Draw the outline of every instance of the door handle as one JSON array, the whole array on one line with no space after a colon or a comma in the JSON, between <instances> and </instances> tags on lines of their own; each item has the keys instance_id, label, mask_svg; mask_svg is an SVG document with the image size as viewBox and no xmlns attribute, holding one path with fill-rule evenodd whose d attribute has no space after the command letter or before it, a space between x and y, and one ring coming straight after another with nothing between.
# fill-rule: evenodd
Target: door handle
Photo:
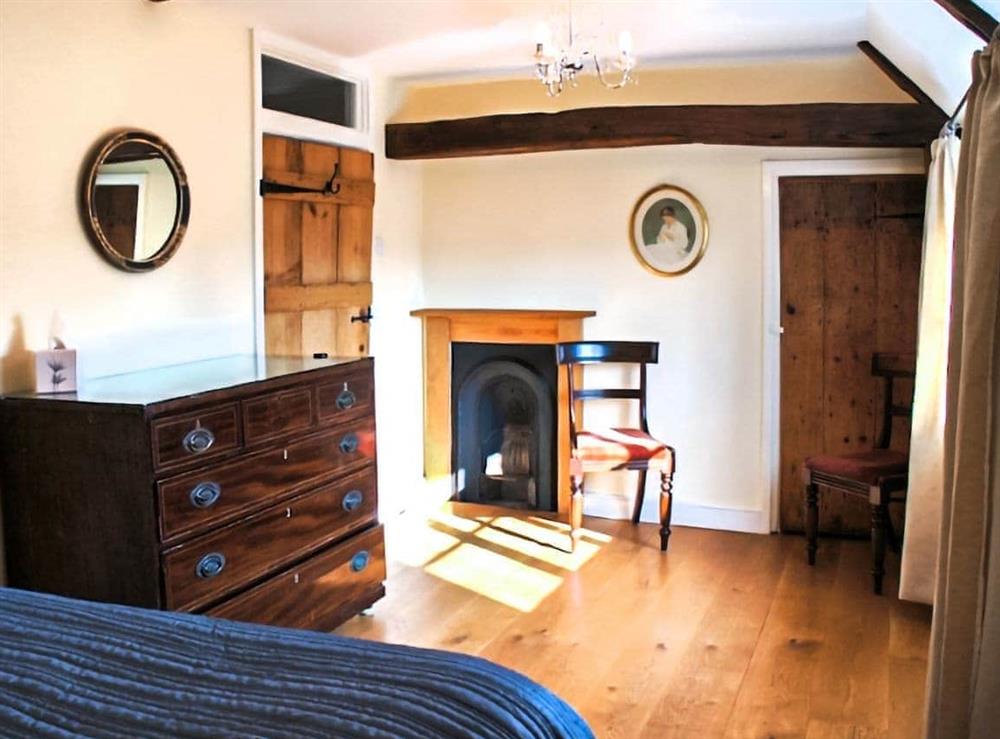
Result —
<instances>
[{"instance_id":1,"label":"door handle","mask_svg":"<svg viewBox=\"0 0 1000 739\"><path fill-rule=\"evenodd\" d=\"M374 317L371 310L371 306L367 306L357 315L353 315L349 318L351 323L359 322L364 323L369 323Z\"/></svg>"}]
</instances>

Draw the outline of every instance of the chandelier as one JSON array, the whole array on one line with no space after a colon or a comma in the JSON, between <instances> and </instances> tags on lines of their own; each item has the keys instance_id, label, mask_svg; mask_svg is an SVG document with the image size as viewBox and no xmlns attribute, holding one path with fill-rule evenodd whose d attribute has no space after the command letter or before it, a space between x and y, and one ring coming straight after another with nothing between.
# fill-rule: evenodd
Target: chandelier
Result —
<instances>
[{"instance_id":1,"label":"chandelier","mask_svg":"<svg viewBox=\"0 0 1000 739\"><path fill-rule=\"evenodd\" d=\"M577 74L584 70L587 59L592 60L598 78L602 85L609 89L620 89L632 80L631 74L637 64L632 52L632 36L627 30L619 33L617 54L603 62L596 50L586 48L583 40L575 34L572 1L570 0L568 10L568 30L566 47L561 47L554 42L552 32L548 24L540 23L536 29L535 64L536 77L543 83L550 97L557 97L568 84L575 87ZM617 81L608 78L613 75L617 75Z\"/></svg>"}]
</instances>

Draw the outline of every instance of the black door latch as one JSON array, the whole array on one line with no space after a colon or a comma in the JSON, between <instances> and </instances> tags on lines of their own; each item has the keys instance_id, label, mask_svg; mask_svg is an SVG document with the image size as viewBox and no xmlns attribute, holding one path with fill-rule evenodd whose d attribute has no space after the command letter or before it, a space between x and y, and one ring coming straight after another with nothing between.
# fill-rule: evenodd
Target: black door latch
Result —
<instances>
[{"instance_id":1,"label":"black door latch","mask_svg":"<svg viewBox=\"0 0 1000 739\"><path fill-rule=\"evenodd\" d=\"M371 310L371 306L367 306L360 314L351 316L350 319L351 323L360 322L365 323L369 323L374 317Z\"/></svg>"}]
</instances>

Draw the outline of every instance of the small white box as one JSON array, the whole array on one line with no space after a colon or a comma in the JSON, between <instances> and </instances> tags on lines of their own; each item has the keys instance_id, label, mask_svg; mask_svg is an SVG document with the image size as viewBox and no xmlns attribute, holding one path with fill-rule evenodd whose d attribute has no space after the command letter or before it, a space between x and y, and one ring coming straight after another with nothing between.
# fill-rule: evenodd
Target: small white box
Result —
<instances>
[{"instance_id":1,"label":"small white box","mask_svg":"<svg viewBox=\"0 0 1000 739\"><path fill-rule=\"evenodd\" d=\"M35 352L36 380L36 393L52 393L75 392L77 388L76 363L76 350L61 348Z\"/></svg>"}]
</instances>

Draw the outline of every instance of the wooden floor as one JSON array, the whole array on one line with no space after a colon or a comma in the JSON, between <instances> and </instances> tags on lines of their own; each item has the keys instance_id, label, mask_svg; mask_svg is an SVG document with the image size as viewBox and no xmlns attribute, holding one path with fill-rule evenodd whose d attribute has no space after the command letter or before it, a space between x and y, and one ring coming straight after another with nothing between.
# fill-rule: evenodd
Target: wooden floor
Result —
<instances>
[{"instance_id":1,"label":"wooden floor","mask_svg":"<svg viewBox=\"0 0 1000 739\"><path fill-rule=\"evenodd\" d=\"M454 504L429 517L404 517L386 530L390 561L386 596L369 616L359 616L341 627L337 633L479 655L524 673L558 693L583 715L599 737L919 737L930 617L930 609L871 594L869 548L865 541L822 540L816 567L807 566L802 537L760 536L675 527L668 555L658 552L656 527L593 518L575 555L565 554L565 529L559 523L510 511ZM898 564L892 557L885 587L895 593Z\"/></svg>"}]
</instances>

